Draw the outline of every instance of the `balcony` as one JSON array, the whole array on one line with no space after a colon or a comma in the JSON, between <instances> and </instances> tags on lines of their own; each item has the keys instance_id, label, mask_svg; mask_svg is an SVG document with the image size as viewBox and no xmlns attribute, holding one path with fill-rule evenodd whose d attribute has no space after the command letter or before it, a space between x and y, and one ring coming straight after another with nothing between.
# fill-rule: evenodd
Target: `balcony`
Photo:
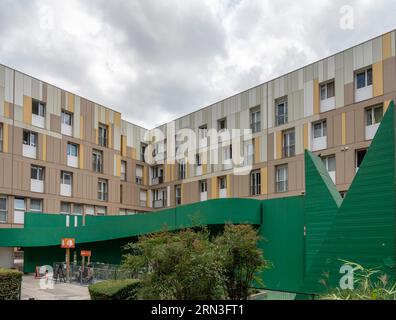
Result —
<instances>
[{"instance_id":1,"label":"balcony","mask_svg":"<svg viewBox=\"0 0 396 320\"><path fill-rule=\"evenodd\" d=\"M62 123L61 126L61 132L63 135L72 136L72 133L73 129L71 125L69 125Z\"/></svg>"},{"instance_id":2,"label":"balcony","mask_svg":"<svg viewBox=\"0 0 396 320\"><path fill-rule=\"evenodd\" d=\"M323 100L321 100L320 105L320 112L326 112L335 109L335 97L331 97Z\"/></svg>"},{"instance_id":3,"label":"balcony","mask_svg":"<svg viewBox=\"0 0 396 320\"><path fill-rule=\"evenodd\" d=\"M42 180L31 179L31 192L44 193L44 181Z\"/></svg>"},{"instance_id":4,"label":"balcony","mask_svg":"<svg viewBox=\"0 0 396 320\"><path fill-rule=\"evenodd\" d=\"M67 165L71 167L78 168L78 157L70 155L68 155L67 158Z\"/></svg>"},{"instance_id":5,"label":"balcony","mask_svg":"<svg viewBox=\"0 0 396 320\"><path fill-rule=\"evenodd\" d=\"M323 136L321 137L320 137L312 139L312 151L322 150L327 148L327 136Z\"/></svg>"},{"instance_id":6,"label":"balcony","mask_svg":"<svg viewBox=\"0 0 396 320\"><path fill-rule=\"evenodd\" d=\"M158 208L164 208L166 205L166 199L160 199L158 200L154 200L153 203L153 208L157 209Z\"/></svg>"},{"instance_id":7,"label":"balcony","mask_svg":"<svg viewBox=\"0 0 396 320\"><path fill-rule=\"evenodd\" d=\"M37 150L36 146L29 145L25 144L23 144L23 156L28 158L35 159L36 159L37 155Z\"/></svg>"},{"instance_id":8,"label":"balcony","mask_svg":"<svg viewBox=\"0 0 396 320\"><path fill-rule=\"evenodd\" d=\"M196 176L201 176L203 171L202 170L202 165L198 166L196 168Z\"/></svg>"},{"instance_id":9,"label":"balcony","mask_svg":"<svg viewBox=\"0 0 396 320\"><path fill-rule=\"evenodd\" d=\"M163 182L163 176L159 176L159 177L152 178L152 185L156 185L164 183Z\"/></svg>"},{"instance_id":10,"label":"balcony","mask_svg":"<svg viewBox=\"0 0 396 320\"><path fill-rule=\"evenodd\" d=\"M365 140L372 140L374 137L379 127L380 123L376 123L378 124L375 124L368 126L365 127Z\"/></svg>"},{"instance_id":11,"label":"balcony","mask_svg":"<svg viewBox=\"0 0 396 320\"><path fill-rule=\"evenodd\" d=\"M32 114L32 125L37 127L44 128L45 128L45 117L40 116L35 114Z\"/></svg>"},{"instance_id":12,"label":"balcony","mask_svg":"<svg viewBox=\"0 0 396 320\"><path fill-rule=\"evenodd\" d=\"M361 88L357 89L355 89L355 102L358 102L363 101L369 99L373 97L373 86L371 85Z\"/></svg>"},{"instance_id":13,"label":"balcony","mask_svg":"<svg viewBox=\"0 0 396 320\"><path fill-rule=\"evenodd\" d=\"M69 184L61 184L60 187L60 195L62 196L71 197L72 195L72 186Z\"/></svg>"}]
</instances>

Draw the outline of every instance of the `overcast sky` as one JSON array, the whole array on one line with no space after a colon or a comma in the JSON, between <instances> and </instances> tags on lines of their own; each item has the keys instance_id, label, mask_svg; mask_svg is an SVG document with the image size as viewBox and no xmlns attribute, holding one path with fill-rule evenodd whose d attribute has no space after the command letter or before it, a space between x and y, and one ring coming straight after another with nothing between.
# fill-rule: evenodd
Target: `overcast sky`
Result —
<instances>
[{"instance_id":1,"label":"overcast sky","mask_svg":"<svg viewBox=\"0 0 396 320\"><path fill-rule=\"evenodd\" d=\"M221 100L227 97L395 28L396 0L360 0L356 1L322 0L133 0L89 0L84 1L64 0L0 0L0 63L4 64L104 105L122 112L123 118L137 124L150 128ZM340 20L346 16L339 11L345 4L354 7L354 29L340 28Z\"/></svg>"}]
</instances>

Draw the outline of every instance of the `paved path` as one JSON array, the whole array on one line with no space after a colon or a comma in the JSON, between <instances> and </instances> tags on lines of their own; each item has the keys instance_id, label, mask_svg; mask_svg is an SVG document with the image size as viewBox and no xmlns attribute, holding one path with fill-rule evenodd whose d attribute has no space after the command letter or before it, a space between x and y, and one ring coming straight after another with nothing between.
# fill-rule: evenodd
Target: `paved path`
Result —
<instances>
[{"instance_id":1,"label":"paved path","mask_svg":"<svg viewBox=\"0 0 396 320\"><path fill-rule=\"evenodd\" d=\"M36 300L90 300L89 292L87 287L73 284L65 283L59 283L54 284L53 289L41 289L40 284L40 279L35 279L33 275L24 275L22 282L22 300L27 300L33 298Z\"/></svg>"}]
</instances>

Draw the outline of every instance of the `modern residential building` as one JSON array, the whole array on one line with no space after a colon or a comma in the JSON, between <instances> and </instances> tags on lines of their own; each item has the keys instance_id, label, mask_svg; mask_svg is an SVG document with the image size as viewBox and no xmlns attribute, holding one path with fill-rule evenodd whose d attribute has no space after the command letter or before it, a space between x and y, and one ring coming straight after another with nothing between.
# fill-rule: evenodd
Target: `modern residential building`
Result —
<instances>
[{"instance_id":1,"label":"modern residential building","mask_svg":"<svg viewBox=\"0 0 396 320\"><path fill-rule=\"evenodd\" d=\"M148 165L143 156L148 147L145 135L154 132L125 121L120 113L7 67L0 65L0 228L23 226L24 211L84 215L123 215L150 211L217 198L248 198L267 199L299 195L305 193L304 168L304 149L310 150L320 155L339 192L346 193L362 161L390 101L396 97L396 45L395 30L368 41L177 119L173 123L176 130L188 128L195 131L197 138L196 160L194 164L184 161L174 164L167 163L169 151L161 142L153 148L157 163ZM232 145L220 146L217 152L219 164L202 161L214 153L206 147L210 128L221 132L234 129L252 129L252 140L242 142L241 151L245 156L244 165L252 165L248 174L237 174L232 159L234 149ZM177 146L176 137L169 134L169 125L165 124L158 128Z\"/></svg>"}]
</instances>

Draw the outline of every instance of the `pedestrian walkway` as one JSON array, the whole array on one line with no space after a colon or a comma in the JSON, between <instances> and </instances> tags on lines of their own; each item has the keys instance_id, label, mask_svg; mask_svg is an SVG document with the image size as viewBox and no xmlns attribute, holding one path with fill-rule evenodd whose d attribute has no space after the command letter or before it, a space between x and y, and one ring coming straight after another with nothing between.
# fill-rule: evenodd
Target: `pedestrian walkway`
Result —
<instances>
[{"instance_id":1,"label":"pedestrian walkway","mask_svg":"<svg viewBox=\"0 0 396 320\"><path fill-rule=\"evenodd\" d=\"M24 275L22 282L22 288L21 295L22 300L27 300L31 299L38 300L90 300L90 298L87 286L82 286L74 284L66 283L56 283L53 285L53 289L42 289L40 286L40 279L35 279L34 275Z\"/></svg>"}]
</instances>

